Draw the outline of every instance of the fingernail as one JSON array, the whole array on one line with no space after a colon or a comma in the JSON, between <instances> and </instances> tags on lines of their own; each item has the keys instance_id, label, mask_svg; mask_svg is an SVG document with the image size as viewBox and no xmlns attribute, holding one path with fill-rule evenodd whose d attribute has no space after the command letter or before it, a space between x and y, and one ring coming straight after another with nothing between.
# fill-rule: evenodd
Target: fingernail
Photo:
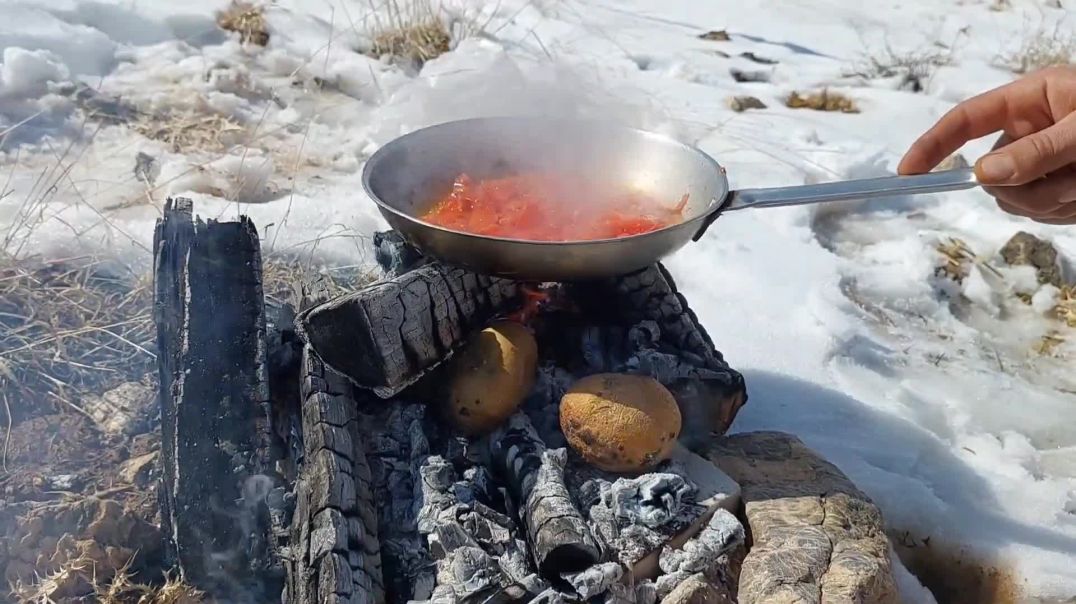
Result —
<instances>
[{"instance_id":1,"label":"fingernail","mask_svg":"<svg viewBox=\"0 0 1076 604\"><path fill-rule=\"evenodd\" d=\"M1009 180L1016 175L1016 166L1011 157L1006 154L988 154L980 160L977 172L979 179L985 183L1002 183Z\"/></svg>"}]
</instances>

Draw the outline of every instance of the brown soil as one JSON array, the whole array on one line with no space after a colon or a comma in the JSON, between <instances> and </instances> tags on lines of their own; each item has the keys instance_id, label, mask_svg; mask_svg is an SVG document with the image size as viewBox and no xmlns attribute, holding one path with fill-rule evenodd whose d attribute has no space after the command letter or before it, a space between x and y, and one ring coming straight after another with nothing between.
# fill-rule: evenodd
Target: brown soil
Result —
<instances>
[{"instance_id":1,"label":"brown soil","mask_svg":"<svg viewBox=\"0 0 1076 604\"><path fill-rule=\"evenodd\" d=\"M1029 601L1022 596L1021 579L1001 560L987 560L972 555L959 548L929 543L912 547L902 545L899 539L893 538L893 543L902 562L934 595L939 604L1021 604Z\"/></svg>"}]
</instances>

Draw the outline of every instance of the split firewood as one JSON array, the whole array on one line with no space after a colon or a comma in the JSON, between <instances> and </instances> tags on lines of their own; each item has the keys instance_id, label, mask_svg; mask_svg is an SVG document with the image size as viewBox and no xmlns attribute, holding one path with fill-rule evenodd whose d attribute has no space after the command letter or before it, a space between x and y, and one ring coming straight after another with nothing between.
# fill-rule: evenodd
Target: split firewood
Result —
<instances>
[{"instance_id":1,"label":"split firewood","mask_svg":"<svg viewBox=\"0 0 1076 604\"><path fill-rule=\"evenodd\" d=\"M555 579L562 573L584 571L599 561L600 552L583 517L574 506L564 480L565 449L548 450L525 415L519 412L489 437L492 470L505 481L527 531L528 541L541 576Z\"/></svg>"},{"instance_id":2,"label":"split firewood","mask_svg":"<svg viewBox=\"0 0 1076 604\"><path fill-rule=\"evenodd\" d=\"M373 391L382 398L393 397L448 359L476 329L481 329L493 317L517 304L519 291L515 282L476 274L464 270L431 263L394 278L378 282L352 293L314 306L300 313L297 323L299 335L312 346L325 363L346 376L359 386Z\"/></svg>"}]
</instances>

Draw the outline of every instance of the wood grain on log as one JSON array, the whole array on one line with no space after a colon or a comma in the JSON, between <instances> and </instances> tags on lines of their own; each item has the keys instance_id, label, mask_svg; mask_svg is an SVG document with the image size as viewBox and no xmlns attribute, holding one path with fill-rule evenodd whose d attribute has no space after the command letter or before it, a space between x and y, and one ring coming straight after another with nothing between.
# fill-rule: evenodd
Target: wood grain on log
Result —
<instances>
[{"instance_id":1,"label":"wood grain on log","mask_svg":"<svg viewBox=\"0 0 1076 604\"><path fill-rule=\"evenodd\" d=\"M286 604L383 604L385 600L376 507L373 497L370 472L358 420L358 407L347 381L327 370L309 346L303 349L302 393L303 455L296 487L296 507L291 527L291 552L285 563L287 569Z\"/></svg>"},{"instance_id":2,"label":"wood grain on log","mask_svg":"<svg viewBox=\"0 0 1076 604\"><path fill-rule=\"evenodd\" d=\"M477 329L498 313L512 307L518 300L518 287L516 283L431 263L398 277L378 282L350 294L316 305L300 314L298 324L301 337L314 348L325 363L347 376L361 387L370 389L383 398L394 396L446 360Z\"/></svg>"},{"instance_id":3,"label":"wood grain on log","mask_svg":"<svg viewBox=\"0 0 1076 604\"><path fill-rule=\"evenodd\" d=\"M583 517L573 504L564 479L565 449L548 450L525 415L517 412L508 422L489 437L492 470L505 481L527 531L528 541L540 575L555 580L562 573L583 571L597 563L600 557L600 552Z\"/></svg>"},{"instance_id":4,"label":"wood grain on log","mask_svg":"<svg viewBox=\"0 0 1076 604\"><path fill-rule=\"evenodd\" d=\"M160 494L162 521L171 554L184 579L217 595L279 593L275 571L279 569L271 543L269 511L266 500L274 482L269 476L270 450L269 401L259 239L254 225L246 218L227 223L195 221L190 200L169 200L154 235L154 318L157 329L159 388L162 424L162 476Z\"/></svg>"}]
</instances>

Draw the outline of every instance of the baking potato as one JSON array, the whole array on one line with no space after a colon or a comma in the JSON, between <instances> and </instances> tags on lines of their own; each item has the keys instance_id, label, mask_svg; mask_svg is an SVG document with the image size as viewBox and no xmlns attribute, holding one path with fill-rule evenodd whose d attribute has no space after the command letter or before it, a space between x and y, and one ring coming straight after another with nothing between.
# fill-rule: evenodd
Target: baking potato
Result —
<instances>
[{"instance_id":1,"label":"baking potato","mask_svg":"<svg viewBox=\"0 0 1076 604\"><path fill-rule=\"evenodd\" d=\"M532 334L521 324L510 321L498 321L476 334L454 360L449 387L447 416L460 432L468 436L477 436L490 432L510 417L533 388L537 369L537 344Z\"/></svg>"},{"instance_id":2,"label":"baking potato","mask_svg":"<svg viewBox=\"0 0 1076 604\"><path fill-rule=\"evenodd\" d=\"M659 382L649 377L627 374L596 374L577 380L562 398L560 406L560 425L570 445L589 462L602 469L615 472L630 472L648 470L670 455L681 429L681 415L673 395Z\"/></svg>"}]
</instances>

